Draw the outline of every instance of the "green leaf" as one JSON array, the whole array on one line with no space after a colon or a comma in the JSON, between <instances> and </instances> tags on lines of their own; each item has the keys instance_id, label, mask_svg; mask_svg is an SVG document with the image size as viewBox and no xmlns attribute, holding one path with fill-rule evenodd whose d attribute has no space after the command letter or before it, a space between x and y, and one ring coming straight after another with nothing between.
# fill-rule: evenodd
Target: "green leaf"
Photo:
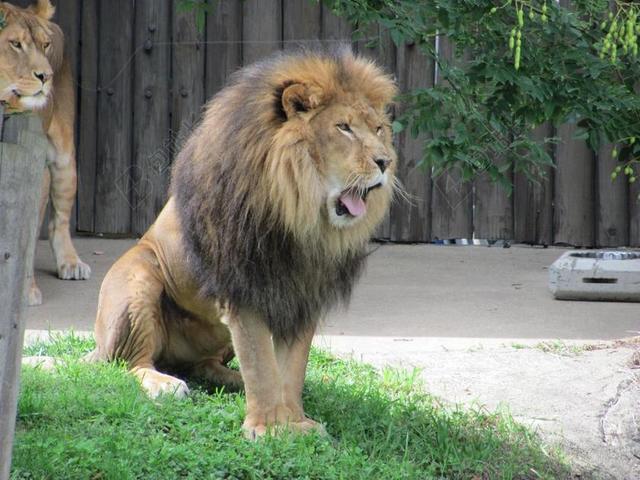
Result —
<instances>
[{"instance_id":1,"label":"green leaf","mask_svg":"<svg viewBox=\"0 0 640 480\"><path fill-rule=\"evenodd\" d=\"M391 126L392 128L393 133L397 133L396 134L401 132L404 130L405 126L404 124L397 120L395 121L393 121Z\"/></svg>"}]
</instances>

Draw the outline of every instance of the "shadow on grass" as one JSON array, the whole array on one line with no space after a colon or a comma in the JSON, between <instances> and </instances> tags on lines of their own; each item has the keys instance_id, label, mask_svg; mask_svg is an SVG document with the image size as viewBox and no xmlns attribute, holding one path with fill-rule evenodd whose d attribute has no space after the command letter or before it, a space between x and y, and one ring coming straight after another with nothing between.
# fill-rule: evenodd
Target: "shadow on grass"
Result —
<instances>
[{"instance_id":1,"label":"shadow on grass","mask_svg":"<svg viewBox=\"0 0 640 480\"><path fill-rule=\"evenodd\" d=\"M312 351L305 390L305 406L309 415L325 424L330 437L284 435L250 444L241 437L240 428L244 412L244 395L216 391L207 394L191 381L194 392L188 400L178 401L169 398L154 402L147 399L123 365L86 365L75 360L92 346L90 341L61 337L48 344L30 347L29 353L66 355L66 359L53 373L31 368L24 368L12 478L163 478L251 478L378 479L413 478L490 479L569 478L569 473L557 454L547 452L536 436L503 413L490 413L445 405L424 392L417 372L386 370L379 372L358 362L338 360L320 351Z\"/></svg>"}]
</instances>

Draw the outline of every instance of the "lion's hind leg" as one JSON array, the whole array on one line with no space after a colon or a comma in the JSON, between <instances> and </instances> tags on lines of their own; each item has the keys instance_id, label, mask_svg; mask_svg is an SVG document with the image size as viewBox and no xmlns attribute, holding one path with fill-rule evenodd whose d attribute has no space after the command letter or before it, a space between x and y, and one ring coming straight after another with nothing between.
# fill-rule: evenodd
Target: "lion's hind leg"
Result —
<instances>
[{"instance_id":1,"label":"lion's hind leg","mask_svg":"<svg viewBox=\"0 0 640 480\"><path fill-rule=\"evenodd\" d=\"M169 394L180 398L186 396L189 390L185 382L172 376L158 371L156 365L162 361L163 354L169 343L168 332L164 325L165 315L163 309L164 281L155 255L150 249L138 244L117 261L108 273L101 287L96 324L96 350L88 356L90 360L120 360L126 362L131 373L138 378L143 388L152 399L164 394Z\"/></svg>"},{"instance_id":2,"label":"lion's hind leg","mask_svg":"<svg viewBox=\"0 0 640 480\"><path fill-rule=\"evenodd\" d=\"M241 391L244 387L242 376L239 372L228 367L223 359L219 358L209 358L195 365L191 373L193 377L204 380L206 383L223 387L230 391Z\"/></svg>"}]
</instances>

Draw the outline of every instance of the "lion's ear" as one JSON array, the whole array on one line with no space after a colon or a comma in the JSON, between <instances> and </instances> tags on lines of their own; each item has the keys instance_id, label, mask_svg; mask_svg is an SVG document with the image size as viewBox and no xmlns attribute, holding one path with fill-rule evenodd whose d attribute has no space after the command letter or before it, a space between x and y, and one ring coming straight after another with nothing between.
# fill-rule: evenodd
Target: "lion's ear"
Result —
<instances>
[{"instance_id":1,"label":"lion's ear","mask_svg":"<svg viewBox=\"0 0 640 480\"><path fill-rule=\"evenodd\" d=\"M51 19L55 13L55 7L51 4L50 0L37 0L36 4L30 7L31 11L37 16L47 21Z\"/></svg>"},{"instance_id":2,"label":"lion's ear","mask_svg":"<svg viewBox=\"0 0 640 480\"><path fill-rule=\"evenodd\" d=\"M302 112L306 112L319 106L321 102L321 93L314 88L300 83L293 83L285 88L282 93L281 100L282 107L288 120Z\"/></svg>"}]
</instances>

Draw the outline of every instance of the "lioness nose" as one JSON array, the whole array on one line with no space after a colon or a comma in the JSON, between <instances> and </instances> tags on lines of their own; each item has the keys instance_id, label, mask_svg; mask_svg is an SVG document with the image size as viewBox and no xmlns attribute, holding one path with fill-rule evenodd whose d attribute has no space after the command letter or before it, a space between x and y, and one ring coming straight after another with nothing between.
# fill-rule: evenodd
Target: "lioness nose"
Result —
<instances>
[{"instance_id":1,"label":"lioness nose","mask_svg":"<svg viewBox=\"0 0 640 480\"><path fill-rule=\"evenodd\" d=\"M49 79L50 75L49 73L45 72L33 72L34 76L38 79L44 84Z\"/></svg>"},{"instance_id":2,"label":"lioness nose","mask_svg":"<svg viewBox=\"0 0 640 480\"><path fill-rule=\"evenodd\" d=\"M386 169L387 169L391 161L390 159L384 158L378 158L374 160L374 163L378 166L382 173L384 173Z\"/></svg>"}]
</instances>

